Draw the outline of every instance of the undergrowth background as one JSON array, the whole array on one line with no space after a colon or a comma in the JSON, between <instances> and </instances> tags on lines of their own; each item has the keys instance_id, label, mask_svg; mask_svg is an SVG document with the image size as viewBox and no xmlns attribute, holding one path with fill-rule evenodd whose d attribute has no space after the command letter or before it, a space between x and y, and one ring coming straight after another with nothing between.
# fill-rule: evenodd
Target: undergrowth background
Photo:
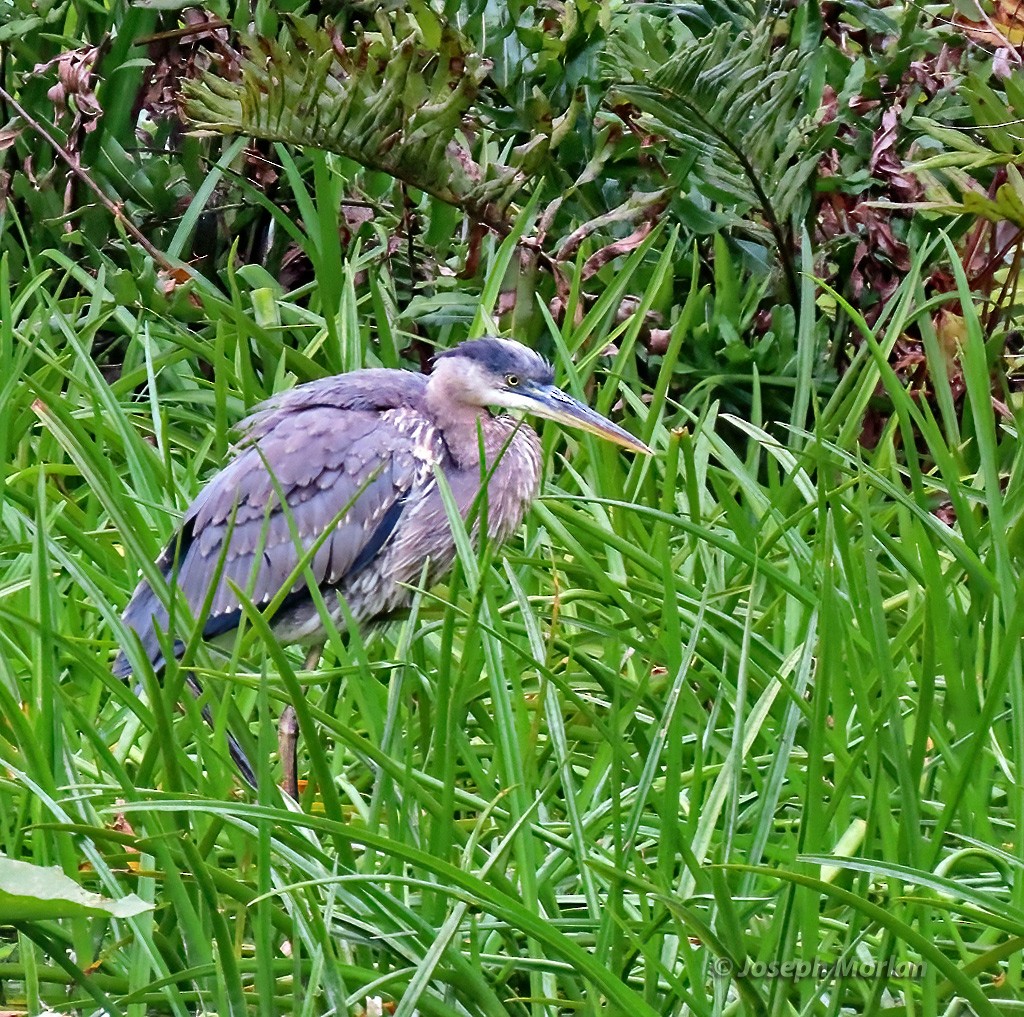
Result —
<instances>
[{"instance_id":1,"label":"undergrowth background","mask_svg":"<svg viewBox=\"0 0 1024 1017\"><path fill-rule=\"evenodd\" d=\"M1018 1013L1024 1000L1024 711L1018 279L1023 221L1021 25L1012 4L954 5L507 3L177 5L0 0L0 986L3 1012L460 1015ZM371 641L335 639L314 673L252 613L228 663L193 647L217 729L207 730L177 668L135 693L109 673L125 602L193 495L227 457L233 424L259 399L303 380L364 366L427 368L432 351L493 330L514 335L553 358L559 382L651 443L657 456L638 458L546 425L544 494L512 543L465 553L444 586L418 591L410 615ZM305 786L297 810L277 792L276 719L289 700L298 704ZM225 751L224 728L249 730L261 777L258 795L241 786Z\"/></svg>"}]
</instances>

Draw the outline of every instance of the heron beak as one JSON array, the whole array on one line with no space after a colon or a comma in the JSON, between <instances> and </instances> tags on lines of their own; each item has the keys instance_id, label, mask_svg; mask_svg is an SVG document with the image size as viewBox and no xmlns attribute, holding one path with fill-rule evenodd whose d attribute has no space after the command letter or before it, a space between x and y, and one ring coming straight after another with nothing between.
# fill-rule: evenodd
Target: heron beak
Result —
<instances>
[{"instance_id":1,"label":"heron beak","mask_svg":"<svg viewBox=\"0 0 1024 1017\"><path fill-rule=\"evenodd\" d=\"M564 425L585 431L633 451L649 455L654 451L634 436L589 407L553 385L543 385L525 394L530 404L529 412Z\"/></svg>"}]
</instances>

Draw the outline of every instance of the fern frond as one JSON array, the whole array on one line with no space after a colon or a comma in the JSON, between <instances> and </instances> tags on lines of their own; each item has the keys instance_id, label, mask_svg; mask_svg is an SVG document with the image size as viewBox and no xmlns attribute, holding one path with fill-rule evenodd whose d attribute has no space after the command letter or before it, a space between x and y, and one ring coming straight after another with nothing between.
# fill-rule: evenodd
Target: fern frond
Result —
<instances>
[{"instance_id":1,"label":"fern frond","mask_svg":"<svg viewBox=\"0 0 1024 1017\"><path fill-rule=\"evenodd\" d=\"M335 31L315 29L295 18L280 41L249 40L239 80L230 82L209 72L186 86L186 115L199 133L241 134L302 147L311 147L343 155L371 169L383 171L446 202L462 208L478 220L499 228L508 227L504 214L527 178L518 167L495 162L477 163L462 136L464 120L490 67L484 58L465 49L457 32L442 26L439 45L427 48L415 21L400 12L376 34L357 29L354 44L346 46Z\"/></svg>"},{"instance_id":2,"label":"fern frond","mask_svg":"<svg viewBox=\"0 0 1024 1017\"><path fill-rule=\"evenodd\" d=\"M807 183L814 172L819 155L812 141L813 121L804 115L801 103L804 56L794 49L778 45L770 27L763 24L738 33L733 24L721 24L702 38L677 50L664 65L647 67L636 47L623 39L612 66L623 77L633 78L612 86L616 98L637 106L658 134L693 158L688 181L703 196L742 215L758 210L781 253L791 292L796 293L794 269L791 260L793 223L804 213L808 199Z\"/></svg>"}]
</instances>

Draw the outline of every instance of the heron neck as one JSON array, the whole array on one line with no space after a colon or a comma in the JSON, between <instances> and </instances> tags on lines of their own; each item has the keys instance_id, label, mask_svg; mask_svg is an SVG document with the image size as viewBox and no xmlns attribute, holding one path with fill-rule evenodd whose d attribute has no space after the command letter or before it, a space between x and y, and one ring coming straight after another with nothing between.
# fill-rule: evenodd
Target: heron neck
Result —
<instances>
[{"instance_id":1,"label":"heron neck","mask_svg":"<svg viewBox=\"0 0 1024 1017\"><path fill-rule=\"evenodd\" d=\"M461 468L477 466L480 461L480 432L485 436L485 449L491 414L485 407L465 401L466 391L464 381L449 363L441 363L430 377L426 391L426 404L436 426L441 433L452 457Z\"/></svg>"},{"instance_id":2,"label":"heron neck","mask_svg":"<svg viewBox=\"0 0 1024 1017\"><path fill-rule=\"evenodd\" d=\"M480 433L484 434L484 447L487 452L488 424L492 418L489 412L484 408L461 405L444 406L442 411L434 413L435 422L453 458L459 467L464 469L477 466L480 461Z\"/></svg>"}]
</instances>

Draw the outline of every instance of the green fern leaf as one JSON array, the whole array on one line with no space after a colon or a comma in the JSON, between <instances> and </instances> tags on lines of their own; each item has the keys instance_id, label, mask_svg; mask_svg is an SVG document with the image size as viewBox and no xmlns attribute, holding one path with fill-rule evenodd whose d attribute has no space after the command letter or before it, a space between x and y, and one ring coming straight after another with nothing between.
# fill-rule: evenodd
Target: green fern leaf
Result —
<instances>
[{"instance_id":1,"label":"green fern leaf","mask_svg":"<svg viewBox=\"0 0 1024 1017\"><path fill-rule=\"evenodd\" d=\"M392 22L378 15L378 34L357 30L354 44L346 46L335 31L317 29L296 18L280 41L249 40L239 80L230 82L209 72L187 86L185 112L198 133L246 134L261 139L334 152L391 175L446 202L465 209L473 217L498 228L507 227L505 212L527 179L518 167L490 161L484 166L476 161L462 136L464 120L490 67L482 57L465 49L460 35L445 25L438 46L427 49L416 22L399 11Z\"/></svg>"},{"instance_id":2,"label":"green fern leaf","mask_svg":"<svg viewBox=\"0 0 1024 1017\"><path fill-rule=\"evenodd\" d=\"M773 237L785 266L791 293L796 294L795 271L791 261L793 226L805 213L809 192L807 185L816 168L819 153L813 141L815 126L802 107L805 56L792 48L780 46L769 25L758 25L739 32L733 23L724 23L697 40L677 48L666 62L653 63L633 39L622 38L611 51L610 70L620 79L612 88L612 102L625 101L640 109L652 130L688 156L685 179L680 183L740 216L759 211L765 228L742 224L746 232Z\"/></svg>"}]
</instances>

